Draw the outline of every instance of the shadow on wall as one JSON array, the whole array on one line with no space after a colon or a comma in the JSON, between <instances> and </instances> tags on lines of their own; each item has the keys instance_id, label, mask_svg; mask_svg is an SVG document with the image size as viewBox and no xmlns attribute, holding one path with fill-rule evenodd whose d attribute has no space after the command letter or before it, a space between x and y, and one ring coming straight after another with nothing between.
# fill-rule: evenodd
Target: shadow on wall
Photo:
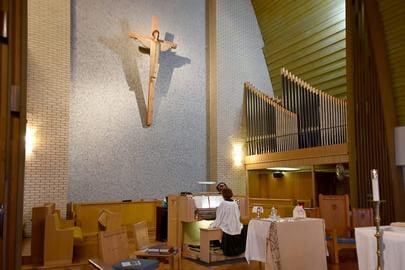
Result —
<instances>
[{"instance_id":1,"label":"shadow on wall","mask_svg":"<svg viewBox=\"0 0 405 270\"><path fill-rule=\"evenodd\" d=\"M155 97L156 114L158 113L159 107L162 97L166 96L168 92L173 73L175 68L179 68L187 64L191 63L191 59L181 56L177 55L176 51L170 50L161 52L159 60L159 69L156 84L157 94ZM174 35L170 33L165 33L165 37L164 40L174 42ZM177 44L178 47L183 45L181 44Z\"/></svg>"},{"instance_id":2,"label":"shadow on wall","mask_svg":"<svg viewBox=\"0 0 405 270\"><path fill-rule=\"evenodd\" d=\"M120 20L121 32L120 36L115 38L101 37L99 38L99 42L107 47L118 55L121 60L124 73L130 91L134 91L137 104L139 110L142 127L147 128L146 121L147 107L137 64L137 59L141 57L146 57L140 54L149 54L149 50L137 45L134 41L128 38L128 32L130 32L129 22L126 20ZM160 56L158 76L155 90L156 92L154 104L155 112L158 112L161 96L166 96L168 92L171 79L175 68L178 68L192 61L188 58L176 55L176 53L172 51L160 52ZM164 40L173 41L174 39L174 35L166 32Z\"/></svg>"}]
</instances>

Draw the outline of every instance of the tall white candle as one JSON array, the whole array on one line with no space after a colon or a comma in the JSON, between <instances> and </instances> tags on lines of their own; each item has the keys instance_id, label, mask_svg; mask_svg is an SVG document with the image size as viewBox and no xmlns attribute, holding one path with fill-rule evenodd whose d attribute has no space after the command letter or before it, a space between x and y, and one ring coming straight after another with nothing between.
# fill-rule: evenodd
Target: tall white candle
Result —
<instances>
[{"instance_id":1,"label":"tall white candle","mask_svg":"<svg viewBox=\"0 0 405 270\"><path fill-rule=\"evenodd\" d=\"M371 175L372 189L373 201L378 201L380 200L379 191L378 177L378 173L376 169L372 169L371 171Z\"/></svg>"}]
</instances>

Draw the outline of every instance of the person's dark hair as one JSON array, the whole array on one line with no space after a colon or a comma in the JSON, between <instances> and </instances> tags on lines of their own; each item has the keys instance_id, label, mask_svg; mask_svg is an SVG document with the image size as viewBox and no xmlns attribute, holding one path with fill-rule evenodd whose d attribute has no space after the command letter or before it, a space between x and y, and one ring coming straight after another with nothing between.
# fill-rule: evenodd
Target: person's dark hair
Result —
<instances>
[{"instance_id":1,"label":"person's dark hair","mask_svg":"<svg viewBox=\"0 0 405 270\"><path fill-rule=\"evenodd\" d=\"M223 192L221 191L225 188L227 188L227 186L225 182L219 182L216 187L216 188L218 192Z\"/></svg>"},{"instance_id":2,"label":"person's dark hair","mask_svg":"<svg viewBox=\"0 0 405 270\"><path fill-rule=\"evenodd\" d=\"M232 201L233 192L232 191L230 188L226 188L222 189L222 192L221 192L224 199L224 200L228 201Z\"/></svg>"}]
</instances>

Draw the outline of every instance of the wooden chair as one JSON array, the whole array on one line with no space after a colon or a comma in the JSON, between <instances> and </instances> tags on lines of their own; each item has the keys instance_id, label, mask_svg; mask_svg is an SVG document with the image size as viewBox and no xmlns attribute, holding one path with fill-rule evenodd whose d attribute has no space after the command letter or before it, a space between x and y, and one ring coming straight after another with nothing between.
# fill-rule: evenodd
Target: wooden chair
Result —
<instances>
[{"instance_id":1,"label":"wooden chair","mask_svg":"<svg viewBox=\"0 0 405 270\"><path fill-rule=\"evenodd\" d=\"M109 265L111 265L116 262L124 259L129 258L129 253L127 233L126 228L122 227L117 229L106 231L100 231L98 235L99 245L99 253L103 262Z\"/></svg>"},{"instance_id":2,"label":"wooden chair","mask_svg":"<svg viewBox=\"0 0 405 270\"><path fill-rule=\"evenodd\" d=\"M179 248L176 251L169 254L157 254L151 253L153 254L147 252L147 248L151 246L149 238L147 223L146 221L142 221L137 223L133 225L134 231L134 235L136 247L137 251L133 254L140 258L154 258L160 260L167 260L169 264L169 269L171 270L175 269L175 261L177 261L177 269L181 270L181 252Z\"/></svg>"},{"instance_id":3,"label":"wooden chair","mask_svg":"<svg viewBox=\"0 0 405 270\"><path fill-rule=\"evenodd\" d=\"M332 264L333 263L339 263L339 251L342 249L351 248L355 248L355 240L351 236L350 212L349 209L349 199L348 195L325 195L319 194L319 201L320 215L325 221L325 227L327 235L327 243Z\"/></svg>"},{"instance_id":4,"label":"wooden chair","mask_svg":"<svg viewBox=\"0 0 405 270\"><path fill-rule=\"evenodd\" d=\"M127 231L125 227L121 227L114 229L110 229L106 231L100 231L98 235L99 245L99 253L101 257L100 259L95 258L93 259L89 259L88 261L91 265L97 269L102 270L111 270L115 269L111 266L115 263L126 260L129 262L136 259L131 257L129 253L128 239L127 235ZM158 263L156 260L156 267Z\"/></svg>"},{"instance_id":5,"label":"wooden chair","mask_svg":"<svg viewBox=\"0 0 405 270\"><path fill-rule=\"evenodd\" d=\"M109 210L105 209L101 210L97 220L99 225L99 231L115 230L120 228L122 225L122 218L121 213L117 212L113 212Z\"/></svg>"},{"instance_id":6,"label":"wooden chair","mask_svg":"<svg viewBox=\"0 0 405 270\"><path fill-rule=\"evenodd\" d=\"M312 208L304 208L306 215L306 217L311 218L320 218L320 211L319 207L316 207Z\"/></svg>"},{"instance_id":7,"label":"wooden chair","mask_svg":"<svg viewBox=\"0 0 405 270\"><path fill-rule=\"evenodd\" d=\"M352 211L352 228L361 227L365 227L372 226L374 225L373 214L373 209L371 208L353 208Z\"/></svg>"}]
</instances>

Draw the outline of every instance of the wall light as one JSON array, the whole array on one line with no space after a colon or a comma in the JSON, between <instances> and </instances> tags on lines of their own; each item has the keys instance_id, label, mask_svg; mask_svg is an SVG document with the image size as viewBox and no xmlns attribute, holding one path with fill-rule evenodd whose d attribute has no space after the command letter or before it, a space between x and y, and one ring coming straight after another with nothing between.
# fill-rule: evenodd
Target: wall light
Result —
<instances>
[{"instance_id":1,"label":"wall light","mask_svg":"<svg viewBox=\"0 0 405 270\"><path fill-rule=\"evenodd\" d=\"M35 135L36 131L35 129L31 127L27 127L26 131L25 142L25 150L26 156L30 156L32 154L35 144Z\"/></svg>"},{"instance_id":2,"label":"wall light","mask_svg":"<svg viewBox=\"0 0 405 270\"><path fill-rule=\"evenodd\" d=\"M243 165L243 149L242 144L238 143L240 144L233 144L232 155L234 165L239 167Z\"/></svg>"},{"instance_id":3,"label":"wall light","mask_svg":"<svg viewBox=\"0 0 405 270\"><path fill-rule=\"evenodd\" d=\"M394 129L395 141L396 166L405 166L405 126L399 126Z\"/></svg>"}]
</instances>

